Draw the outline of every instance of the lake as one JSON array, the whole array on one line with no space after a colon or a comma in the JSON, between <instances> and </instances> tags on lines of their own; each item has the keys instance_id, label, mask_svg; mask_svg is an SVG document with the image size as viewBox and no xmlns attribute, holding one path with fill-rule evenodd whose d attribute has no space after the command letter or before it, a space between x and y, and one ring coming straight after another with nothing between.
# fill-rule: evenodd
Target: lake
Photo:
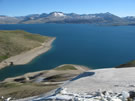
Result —
<instances>
[{"instance_id":1,"label":"lake","mask_svg":"<svg viewBox=\"0 0 135 101\"><path fill-rule=\"evenodd\" d=\"M51 50L46 53L39 56L29 63L29 64L17 66L8 67L1 70L0 71L0 80L2 80L8 77L11 77L24 74L25 73L43 70L51 69L62 64L75 64L87 66L87 67L95 69L100 68L107 68L114 67L127 62L135 59L135 46L134 48L135 40L135 26L101 26L85 24L25 24L16 24L14 25L0 25L0 30L17 30L15 29L24 30L33 33L38 33L42 35L52 36L57 38L56 39L51 46L53 46Z\"/></svg>"}]
</instances>

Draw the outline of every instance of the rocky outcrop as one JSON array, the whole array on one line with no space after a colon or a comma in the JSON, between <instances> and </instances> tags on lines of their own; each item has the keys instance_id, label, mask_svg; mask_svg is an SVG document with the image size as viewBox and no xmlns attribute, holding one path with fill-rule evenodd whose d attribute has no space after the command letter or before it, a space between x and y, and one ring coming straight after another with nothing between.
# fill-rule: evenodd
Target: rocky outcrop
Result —
<instances>
[{"instance_id":1,"label":"rocky outcrop","mask_svg":"<svg viewBox=\"0 0 135 101\"><path fill-rule=\"evenodd\" d=\"M56 99L60 101L64 101L62 100L67 101L135 101L135 91L131 91L129 92L123 91L120 93L115 93L111 91L102 91L100 90L92 94L93 93L86 93L82 94L76 93L67 92L66 89L67 88L62 88L58 91L56 91L54 95L40 99L40 100L44 99L45 100L51 100L55 101Z\"/></svg>"}]
</instances>

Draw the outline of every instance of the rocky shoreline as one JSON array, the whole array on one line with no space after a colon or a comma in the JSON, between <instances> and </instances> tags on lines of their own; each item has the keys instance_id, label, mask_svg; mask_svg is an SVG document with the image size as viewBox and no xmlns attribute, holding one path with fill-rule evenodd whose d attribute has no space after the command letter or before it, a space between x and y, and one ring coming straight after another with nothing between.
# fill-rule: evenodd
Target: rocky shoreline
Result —
<instances>
[{"instance_id":1,"label":"rocky shoreline","mask_svg":"<svg viewBox=\"0 0 135 101\"><path fill-rule=\"evenodd\" d=\"M45 77L45 78L55 75L57 75L69 73L72 78L73 75L71 74L74 74L74 76L78 76L77 75L87 71L88 69L89 71L89 68L84 66L72 64L65 64L61 65L57 67L56 67L53 69L49 70L45 70L34 72L27 73L23 75L14 77L8 78L1 82L12 82L16 81L20 82L27 81L31 81L32 78L34 81L38 81L38 80L42 78L40 77ZM64 66L73 66L75 69L74 69L69 68L68 70L68 67L67 68L67 70L66 71L60 68L63 68ZM59 68L61 69L58 69ZM40 81L41 83L41 80Z\"/></svg>"},{"instance_id":2,"label":"rocky shoreline","mask_svg":"<svg viewBox=\"0 0 135 101\"><path fill-rule=\"evenodd\" d=\"M15 77L5 79L5 80L0 82L0 91L2 90L4 92L0 92L0 98L1 97L5 99L11 98L15 100L16 99L25 98L33 96L42 95L47 93L55 89L60 87L62 85L66 84L66 83L74 78L80 74L89 70L89 68L83 66L70 64L63 64L65 65L61 65L53 69L49 70L38 71L38 72L27 73L23 75Z\"/></svg>"},{"instance_id":3,"label":"rocky shoreline","mask_svg":"<svg viewBox=\"0 0 135 101\"><path fill-rule=\"evenodd\" d=\"M49 40L43 43L42 44L42 45L29 51L21 53L21 54L14 56L11 57L5 60L0 63L0 69L1 69L7 66L12 65L21 65L26 64L33 60L34 58L46 52L50 49L51 49L52 46L51 45L56 38L50 38Z\"/></svg>"}]
</instances>

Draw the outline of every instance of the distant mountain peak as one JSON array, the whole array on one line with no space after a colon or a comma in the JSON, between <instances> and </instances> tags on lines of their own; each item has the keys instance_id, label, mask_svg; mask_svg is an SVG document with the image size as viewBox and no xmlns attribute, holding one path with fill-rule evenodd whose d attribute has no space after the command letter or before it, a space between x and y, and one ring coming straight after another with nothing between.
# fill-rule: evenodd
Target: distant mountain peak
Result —
<instances>
[{"instance_id":1,"label":"distant mountain peak","mask_svg":"<svg viewBox=\"0 0 135 101\"><path fill-rule=\"evenodd\" d=\"M108 12L104 13L106 14L113 15L112 13Z\"/></svg>"},{"instance_id":2,"label":"distant mountain peak","mask_svg":"<svg viewBox=\"0 0 135 101\"><path fill-rule=\"evenodd\" d=\"M49 14L52 15L56 17L61 17L66 15L62 12L53 12Z\"/></svg>"}]
</instances>

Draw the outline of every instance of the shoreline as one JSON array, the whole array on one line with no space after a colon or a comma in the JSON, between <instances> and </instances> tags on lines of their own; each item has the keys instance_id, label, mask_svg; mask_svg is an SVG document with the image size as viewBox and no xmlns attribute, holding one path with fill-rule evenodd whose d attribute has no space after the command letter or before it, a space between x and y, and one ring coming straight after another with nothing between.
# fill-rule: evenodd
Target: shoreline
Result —
<instances>
[{"instance_id":1,"label":"shoreline","mask_svg":"<svg viewBox=\"0 0 135 101\"><path fill-rule=\"evenodd\" d=\"M48 51L52 48L52 44L56 38L54 37L50 39L46 42L42 43L42 45L33 49L30 50L22 53L15 56L13 56L7 59L2 61L0 64L0 69L4 68L11 65L11 61L13 64L14 65L22 65L26 64L30 62L35 58L40 55L47 52Z\"/></svg>"},{"instance_id":2,"label":"shoreline","mask_svg":"<svg viewBox=\"0 0 135 101\"><path fill-rule=\"evenodd\" d=\"M27 77L31 77L35 75L40 75L38 74L46 73L46 76L54 75L58 74L57 75L62 72L65 73L67 72L62 70L61 71L57 70L56 69L60 67L62 67L68 65L73 66L77 69L76 70L80 71L78 72L76 71L77 72L73 74L80 74L89 70L92 70L89 68L81 65L71 64L63 64L61 65L60 65L52 69L46 70L42 70L34 72L25 73L25 74L13 77L9 77L3 80L2 82L6 82L13 81L13 79L15 79L25 77L27 80ZM70 71L71 74L73 72L71 71L75 71L74 70L68 70L66 71ZM57 72L57 73L54 72L58 71Z\"/></svg>"},{"instance_id":3,"label":"shoreline","mask_svg":"<svg viewBox=\"0 0 135 101\"><path fill-rule=\"evenodd\" d=\"M86 70L88 69L83 66L76 65L70 64L64 64L49 70L45 70L34 72L26 73L22 75L14 77L6 78L6 79L1 81L0 84L0 90L6 91L4 92L0 92L0 96L3 96L5 98L11 97L12 98L15 100L22 99L30 97L35 97L35 96L47 94L48 93L53 91L51 90L55 90L57 89L66 83L66 82L71 80L84 72L88 71ZM73 68L69 67L71 66L75 66ZM66 67L64 66L67 66L66 69L62 69ZM59 67L61 69L55 69ZM77 69L72 69L75 68ZM21 87L22 89L19 88ZM35 92L37 93L32 93ZM24 93L25 92L27 93Z\"/></svg>"}]
</instances>

